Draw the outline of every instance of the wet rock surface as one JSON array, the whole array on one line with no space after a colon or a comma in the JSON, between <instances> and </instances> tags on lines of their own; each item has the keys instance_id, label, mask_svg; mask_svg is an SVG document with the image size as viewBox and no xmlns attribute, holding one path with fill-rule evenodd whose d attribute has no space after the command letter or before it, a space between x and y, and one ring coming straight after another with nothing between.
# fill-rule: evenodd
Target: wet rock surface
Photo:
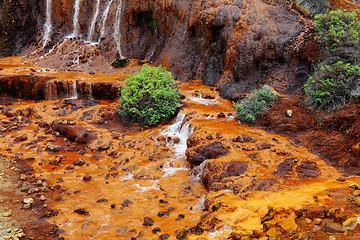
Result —
<instances>
[{"instance_id":1,"label":"wet rock surface","mask_svg":"<svg viewBox=\"0 0 360 240\"><path fill-rule=\"evenodd\" d=\"M257 128L239 124L233 117L235 113L231 102L221 99L214 90L196 81L179 83L181 92L184 96L184 106L180 112L184 118L174 119L172 127L179 126L181 134L169 135L168 125L150 129L131 129L119 123L116 112L119 103L115 100L99 100L70 98L41 101L28 101L3 96L0 101L3 111L0 115L1 144L0 153L11 157L25 169L32 172L19 172L13 186L18 194L22 194L15 206L32 213L40 207L46 209L40 215L61 228L60 232L53 231L57 226L50 226L49 234L61 234L60 238L92 238L109 239L115 236L120 239L170 239L174 238L183 239L244 239L273 237L281 239L297 238L326 239L332 235L344 240L347 236L358 237L357 219L360 203L358 196L360 180L356 177L343 176L342 173L305 147L286 137ZM283 118L296 120L299 109L288 106L282 113ZM78 141L86 133L94 133L97 137L87 142ZM188 160L197 154L201 155L202 161L192 165ZM16 212L9 208L3 212L7 218L16 216ZM294 109L291 119L285 113L287 109ZM24 227L23 231L26 236L31 236L29 229ZM100 81L93 74L87 81ZM25 198L32 198L34 202L23 203Z\"/></svg>"}]
</instances>

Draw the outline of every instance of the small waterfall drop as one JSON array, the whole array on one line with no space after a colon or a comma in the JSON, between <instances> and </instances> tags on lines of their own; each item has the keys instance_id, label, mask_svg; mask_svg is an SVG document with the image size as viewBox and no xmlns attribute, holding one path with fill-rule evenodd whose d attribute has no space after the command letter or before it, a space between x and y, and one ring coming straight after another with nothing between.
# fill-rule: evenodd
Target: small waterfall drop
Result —
<instances>
[{"instance_id":1,"label":"small waterfall drop","mask_svg":"<svg viewBox=\"0 0 360 240\"><path fill-rule=\"evenodd\" d=\"M175 144L173 140L167 143L173 146L174 144L176 157L179 158L185 157L185 153L187 148L187 140L191 135L193 133L193 129L190 126L188 122L185 122L185 114L178 114L178 115L174 123L167 128L163 131L163 134L174 139L178 139L178 142Z\"/></svg>"},{"instance_id":2,"label":"small waterfall drop","mask_svg":"<svg viewBox=\"0 0 360 240\"><path fill-rule=\"evenodd\" d=\"M75 10L73 20L73 33L69 36L67 37L75 37L79 36L79 18L80 6L81 0L77 0L75 1L74 10Z\"/></svg>"},{"instance_id":3,"label":"small waterfall drop","mask_svg":"<svg viewBox=\"0 0 360 240\"><path fill-rule=\"evenodd\" d=\"M88 37L88 41L91 42L92 42L92 40L94 35L96 22L97 16L98 18L100 4L100 0L97 0L96 5L95 13L94 14L92 19L90 29L89 27Z\"/></svg>"},{"instance_id":4,"label":"small waterfall drop","mask_svg":"<svg viewBox=\"0 0 360 240\"><path fill-rule=\"evenodd\" d=\"M72 81L69 85L69 99L76 99L78 98L77 91L77 86L76 81Z\"/></svg>"},{"instance_id":5,"label":"small waterfall drop","mask_svg":"<svg viewBox=\"0 0 360 240\"><path fill-rule=\"evenodd\" d=\"M118 52L121 59L122 58L123 58L121 50L121 34L120 27L121 23L122 7L122 0L119 0L119 4L116 12L116 16L114 28L114 39L116 43Z\"/></svg>"},{"instance_id":6,"label":"small waterfall drop","mask_svg":"<svg viewBox=\"0 0 360 240\"><path fill-rule=\"evenodd\" d=\"M105 35L105 31L106 23L110 8L113 1L114 0L110 0L108 3L108 4L102 15L101 20L100 37L99 42Z\"/></svg>"},{"instance_id":7,"label":"small waterfall drop","mask_svg":"<svg viewBox=\"0 0 360 240\"><path fill-rule=\"evenodd\" d=\"M51 16L52 12L51 10L52 4L52 0L46 0L46 19L44 27L44 31L43 44L42 48L46 48L45 47L50 40L50 36L52 29Z\"/></svg>"}]
</instances>

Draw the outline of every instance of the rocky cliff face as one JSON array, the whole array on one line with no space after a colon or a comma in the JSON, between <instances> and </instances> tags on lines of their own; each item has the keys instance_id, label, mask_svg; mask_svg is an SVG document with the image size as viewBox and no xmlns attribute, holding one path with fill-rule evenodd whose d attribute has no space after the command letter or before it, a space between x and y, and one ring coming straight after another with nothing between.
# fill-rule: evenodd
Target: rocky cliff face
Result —
<instances>
[{"instance_id":1,"label":"rocky cliff face","mask_svg":"<svg viewBox=\"0 0 360 240\"><path fill-rule=\"evenodd\" d=\"M12 48L7 54L15 53L34 40L38 31L37 40L44 39L44 24L46 16L46 4L51 4L51 19L52 29L48 42L42 50L38 48L40 55L36 56L38 64L49 65L58 69L81 71L96 66L105 67L98 62L110 62L120 56L147 60L157 65L161 64L171 70L176 78L181 80L200 79L207 85L217 86L222 97L235 100L239 97L239 92L251 91L264 84L269 84L281 93L301 93L301 88L311 71L311 64L318 56L312 37L312 21L302 13L312 6L319 13L328 7L326 1L244 0L231 1L225 0L192 1L186 0L181 1L165 0L158 1L150 0L118 0L98 1L94 0L70 1L66 0L32 4L30 0L23 0L18 3L4 2L2 17L6 16L5 12L18 6L16 14L6 18L4 25L14 17L16 25L11 24L12 28L16 29L8 39L3 38L4 46L16 40L18 44L11 44ZM72 36L75 40L64 40L65 36ZM15 38L20 32L24 32L21 38ZM10 29L3 26L3 31ZM88 42L97 44L90 46Z\"/></svg>"},{"instance_id":2,"label":"rocky cliff face","mask_svg":"<svg viewBox=\"0 0 360 240\"><path fill-rule=\"evenodd\" d=\"M43 14L42 16L43 8L42 1L30 0L19 0L17 1L5 0L0 2L0 57L19 54L23 50L32 42L36 41L36 37L39 29L43 22Z\"/></svg>"}]
</instances>

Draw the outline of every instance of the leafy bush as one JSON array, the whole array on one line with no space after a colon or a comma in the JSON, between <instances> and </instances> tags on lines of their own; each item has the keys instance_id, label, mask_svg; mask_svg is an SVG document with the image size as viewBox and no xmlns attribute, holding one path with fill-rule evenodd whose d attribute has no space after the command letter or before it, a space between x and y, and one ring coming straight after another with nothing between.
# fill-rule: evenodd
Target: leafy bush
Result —
<instances>
[{"instance_id":1,"label":"leafy bush","mask_svg":"<svg viewBox=\"0 0 360 240\"><path fill-rule=\"evenodd\" d=\"M360 90L360 67L351 65L350 63L344 63L340 61L334 64L321 66L308 81L304 86L306 97L304 104L314 111L327 110L332 110L350 103L354 98L358 97Z\"/></svg>"},{"instance_id":2,"label":"leafy bush","mask_svg":"<svg viewBox=\"0 0 360 240\"><path fill-rule=\"evenodd\" d=\"M315 20L316 18L315 24L316 34L315 39L323 52L327 61L331 60L334 61L345 60L354 63L358 59L360 55L359 51L360 33L360 23L356 16L356 12L345 12L340 9L336 11L330 11L329 13L316 15Z\"/></svg>"},{"instance_id":3,"label":"leafy bush","mask_svg":"<svg viewBox=\"0 0 360 240\"><path fill-rule=\"evenodd\" d=\"M356 12L345 12L341 10L337 10L324 14L316 16L315 26L317 33L315 38L320 47L323 52L323 59L319 64L313 75L304 86L306 98L303 104L314 111L328 110L333 110L348 104L359 95L360 67L357 65L360 58L359 36L360 32L360 24L356 16Z\"/></svg>"},{"instance_id":4,"label":"leafy bush","mask_svg":"<svg viewBox=\"0 0 360 240\"><path fill-rule=\"evenodd\" d=\"M236 119L241 120L239 121L250 123L254 123L258 117L263 116L270 108L277 99L278 95L273 89L265 85L263 88L255 92L239 102L233 105L237 111L236 115Z\"/></svg>"},{"instance_id":5,"label":"leafy bush","mask_svg":"<svg viewBox=\"0 0 360 240\"><path fill-rule=\"evenodd\" d=\"M175 82L172 77L171 73L161 66L157 67L151 67L145 65L140 71L129 76L129 78L125 80L125 85L121 90L119 115L134 124L147 125L156 125L163 121L173 117L176 112L177 106L181 100Z\"/></svg>"}]
</instances>

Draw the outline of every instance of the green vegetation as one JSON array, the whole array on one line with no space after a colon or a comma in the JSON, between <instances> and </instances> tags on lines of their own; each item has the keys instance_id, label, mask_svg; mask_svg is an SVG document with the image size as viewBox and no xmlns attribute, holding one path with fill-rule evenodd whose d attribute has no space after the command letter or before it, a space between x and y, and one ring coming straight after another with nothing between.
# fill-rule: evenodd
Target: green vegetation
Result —
<instances>
[{"instance_id":1,"label":"green vegetation","mask_svg":"<svg viewBox=\"0 0 360 240\"><path fill-rule=\"evenodd\" d=\"M125 80L125 86L121 88L121 93L119 115L133 124L138 124L144 126L151 126L156 125L164 121L169 119L175 115L177 107L180 102L180 97L175 82L172 77L171 73L161 66L157 67L151 67L145 65L140 71L129 76L129 78Z\"/></svg>"},{"instance_id":2,"label":"green vegetation","mask_svg":"<svg viewBox=\"0 0 360 240\"><path fill-rule=\"evenodd\" d=\"M314 111L327 110L333 110L339 107L346 105L358 96L360 92L360 67L351 65L350 63L344 63L340 61L334 64L321 66L308 81L304 86L306 97L304 104Z\"/></svg>"},{"instance_id":3,"label":"green vegetation","mask_svg":"<svg viewBox=\"0 0 360 240\"><path fill-rule=\"evenodd\" d=\"M129 60L124 58L125 59L117 59L113 62L112 63L111 65L116 68L121 68L127 66L129 64Z\"/></svg>"},{"instance_id":4,"label":"green vegetation","mask_svg":"<svg viewBox=\"0 0 360 240\"><path fill-rule=\"evenodd\" d=\"M356 17L356 12L345 12L340 9L336 11L330 11L329 13L316 15L315 28L317 32L315 39L321 48L326 52L332 53L344 47L356 47L359 43L360 23Z\"/></svg>"},{"instance_id":5,"label":"green vegetation","mask_svg":"<svg viewBox=\"0 0 360 240\"><path fill-rule=\"evenodd\" d=\"M338 10L316 16L315 27L317 32L315 38L323 55L322 61L318 65L312 77L310 77L304 86L306 98L303 104L313 111L333 110L348 104L359 96L360 92L360 66L359 68L360 52L359 40L360 34L360 23L356 17L356 12L346 12Z\"/></svg>"},{"instance_id":6,"label":"green vegetation","mask_svg":"<svg viewBox=\"0 0 360 240\"><path fill-rule=\"evenodd\" d=\"M255 123L256 119L264 115L271 107L278 97L278 94L271 88L265 85L262 89L255 92L250 95L244 99L234 105L234 107L237 111L236 115L236 119L241 120L239 121L250 123Z\"/></svg>"}]
</instances>

